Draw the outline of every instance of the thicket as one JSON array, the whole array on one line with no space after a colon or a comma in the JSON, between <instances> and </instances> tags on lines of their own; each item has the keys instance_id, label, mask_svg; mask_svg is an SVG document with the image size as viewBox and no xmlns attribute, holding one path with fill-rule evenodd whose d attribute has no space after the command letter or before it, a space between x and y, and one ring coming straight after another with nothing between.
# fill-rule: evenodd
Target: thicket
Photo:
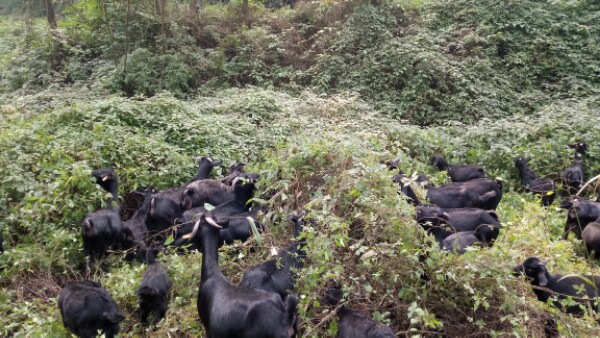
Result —
<instances>
[{"instance_id":1,"label":"thicket","mask_svg":"<svg viewBox=\"0 0 600 338\"><path fill-rule=\"evenodd\" d=\"M375 319L387 323L401 335L467 334L541 336L547 319L555 320L563 336L594 336L598 329L593 317L573 318L536 301L527 283L511 277L511 268L528 256L537 255L550 259L550 270L568 273L600 273L598 263L586 261L580 240L561 240L565 212L555 206L544 210L536 199L518 192L513 158L522 155L532 156L532 167L541 175L553 177L569 163L573 153L565 145L577 139L595 145L599 127L589 123L599 112L592 102L566 100L543 108L534 116L503 121L484 121L472 126L460 125L423 129L383 117L371 105L350 94L321 98L307 91L298 96L258 88L242 90L232 89L186 102L164 94L145 100L117 97L75 97L83 93L61 93L26 96L14 105L3 105L0 139L1 188L0 197L6 253L0 256L0 333L13 336L65 335L56 305L56 294L65 281L81 277L82 256L79 223L86 212L100 207L104 198L90 176L91 168L114 165L121 181L120 194L130 212L137 205L131 192L138 188L178 186L194 174L193 154L209 154L228 163L241 160L250 163L250 169L261 174L257 199L267 202L271 210L260 218L268 227L261 237L222 250L220 261L226 275L238 282L244 269L267 258L271 248L283 247L289 239L285 218L289 212L302 208L308 209L317 225L308 235L308 261L299 278L301 327L304 336L332 336L336 329L335 317L319 302L327 283L341 283L349 290L352 306L372 314ZM442 254L414 221L412 209L399 194L381 160L400 156L403 168L409 172L428 172L438 184L447 179L427 165L429 155L442 152L452 161L482 163L492 176L504 178L506 193L498 211L504 227L494 248L475 250L461 257ZM110 272L94 271L94 277L107 287L126 316L122 336L162 335L195 336L203 333L194 308L200 269L200 254L183 255L169 251L160 257L174 282L168 317L154 328L144 328L137 322L135 291L145 268L138 263L126 263L118 251L109 257ZM588 176L600 170L600 151L594 145L586 159Z\"/></svg>"},{"instance_id":2,"label":"thicket","mask_svg":"<svg viewBox=\"0 0 600 338\"><path fill-rule=\"evenodd\" d=\"M352 300L350 305L391 326L400 336L478 335L487 336L543 336L547 320L553 320L562 336L590 337L599 335L594 314L574 318L536 300L527 282L512 277L511 268L533 254L548 259L550 272L600 274L600 265L586 259L581 241L561 239L566 212L554 206L543 210L535 198L520 192L513 161L516 156L531 157L530 166L540 175L556 179L574 157L567 144L582 140L591 146L585 160L587 177L600 172L599 125L595 123L600 115L599 4L590 0L530 1L409 0L297 2L294 8L269 9L253 0L245 16L242 1L204 1L197 15L192 15L186 2L167 1L168 11L159 16L152 0L84 0L64 2L58 10L58 31L50 33L40 9L24 8L9 0L0 9L13 15L0 17L0 127L0 226L7 250L0 258L0 336L66 336L56 305L57 294L66 281L83 278L80 221L87 212L101 207L105 196L91 179L90 169L112 165L119 176L125 217L140 204L133 191L149 186L161 189L185 183L194 174L193 156L207 154L228 163L243 161L262 176L256 198L271 210L260 217L267 230L259 237L221 249L220 260L225 275L238 282L244 269L268 258L271 249L285 246L290 237L285 220L289 212L307 208L316 225L307 235L308 262L299 275L301 330L306 337L332 336L336 331L335 315L319 301L329 283L343 284ZM430 155L444 153L451 162L481 163L489 176L503 179L505 194L498 210L504 228L494 248L476 249L462 256L444 255L414 221L413 210L398 193L381 159L401 158L401 167L409 173L425 172L439 185L448 179L428 166ZM92 276L109 290L126 316L120 336L202 336L196 310L201 254L183 255L170 250L160 256L174 284L167 318L151 329L138 324L136 290L145 266L124 261L122 252L114 252L108 257L109 272L95 271ZM55 63L57 47L64 55L64 64ZM591 188L583 195L595 198Z\"/></svg>"},{"instance_id":3,"label":"thicket","mask_svg":"<svg viewBox=\"0 0 600 338\"><path fill-rule=\"evenodd\" d=\"M420 125L440 124L453 120L471 123L483 118L497 118L531 113L557 99L588 98L599 93L600 75L598 34L599 4L593 1L510 1L446 1L364 1L298 2L294 8L268 9L259 1L250 1L248 14L244 14L242 2L204 4L197 15L191 12L187 3L167 1L167 12L157 12L152 1L82 0L63 6L59 19L59 34L50 36L41 18L29 20L25 29L15 26L11 19L2 26L4 48L9 51L0 65L0 89L5 92L19 91L32 92L53 84L60 86L79 84L122 94L129 97L137 95L152 96L164 90L182 98L225 88L255 86L297 93L307 87L325 94L355 91L381 111ZM58 39L67 60L61 69L54 69L52 59Z\"/></svg>"}]
</instances>

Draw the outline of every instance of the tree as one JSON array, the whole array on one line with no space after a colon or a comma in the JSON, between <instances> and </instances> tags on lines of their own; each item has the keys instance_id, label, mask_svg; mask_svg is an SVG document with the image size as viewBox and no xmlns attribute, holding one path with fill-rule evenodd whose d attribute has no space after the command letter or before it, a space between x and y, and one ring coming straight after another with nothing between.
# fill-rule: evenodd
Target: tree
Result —
<instances>
[{"instance_id":1,"label":"tree","mask_svg":"<svg viewBox=\"0 0 600 338\"><path fill-rule=\"evenodd\" d=\"M44 0L46 9L47 17L48 24L50 29L50 36L53 41L54 48L51 62L53 70L58 71L63 68L64 62L64 49L57 31L57 22L54 7L52 0Z\"/></svg>"},{"instance_id":2,"label":"tree","mask_svg":"<svg viewBox=\"0 0 600 338\"><path fill-rule=\"evenodd\" d=\"M190 0L190 15L194 18L196 18L198 14L199 10L199 5L198 0Z\"/></svg>"}]
</instances>

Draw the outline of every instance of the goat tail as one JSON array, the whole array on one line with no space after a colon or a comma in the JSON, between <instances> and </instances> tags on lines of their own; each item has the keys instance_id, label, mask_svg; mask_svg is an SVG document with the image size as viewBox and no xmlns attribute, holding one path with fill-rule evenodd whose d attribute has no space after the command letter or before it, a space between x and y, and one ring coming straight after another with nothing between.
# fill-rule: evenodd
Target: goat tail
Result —
<instances>
[{"instance_id":1,"label":"goat tail","mask_svg":"<svg viewBox=\"0 0 600 338\"><path fill-rule=\"evenodd\" d=\"M157 295L159 295L158 294L155 289L152 288L147 286L143 286L139 288L137 292L140 297L153 297Z\"/></svg>"},{"instance_id":2,"label":"goat tail","mask_svg":"<svg viewBox=\"0 0 600 338\"><path fill-rule=\"evenodd\" d=\"M296 295L290 294L285 298L284 302L284 306L289 318L290 322L294 323L297 312L297 307L299 303L299 301Z\"/></svg>"},{"instance_id":3,"label":"goat tail","mask_svg":"<svg viewBox=\"0 0 600 338\"><path fill-rule=\"evenodd\" d=\"M499 217L497 213L495 212L497 211L491 210L487 210L487 213L493 218L497 221L499 221Z\"/></svg>"},{"instance_id":4,"label":"goat tail","mask_svg":"<svg viewBox=\"0 0 600 338\"><path fill-rule=\"evenodd\" d=\"M501 178L496 178L495 181L498 186L500 190L502 190L503 184L503 182Z\"/></svg>"}]
</instances>

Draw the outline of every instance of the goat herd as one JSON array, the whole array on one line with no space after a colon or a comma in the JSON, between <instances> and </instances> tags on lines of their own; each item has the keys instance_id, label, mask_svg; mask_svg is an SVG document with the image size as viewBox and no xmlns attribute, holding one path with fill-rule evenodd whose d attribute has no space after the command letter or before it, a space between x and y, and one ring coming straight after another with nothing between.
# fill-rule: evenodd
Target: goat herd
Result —
<instances>
[{"instance_id":1,"label":"goat herd","mask_svg":"<svg viewBox=\"0 0 600 338\"><path fill-rule=\"evenodd\" d=\"M165 316L168 304L168 294L172 284L165 270L155 257L167 242L182 251L192 248L202 251L201 281L197 301L197 309L207 337L292 337L296 335L298 300L294 293L295 271L302 267L305 255L302 231L307 224L305 210L292 214L288 220L294 223L294 238L289 246L282 250L273 258L245 271L239 285L232 284L221 272L218 261L218 248L237 240L246 241L254 232L264 229L257 218L259 207L251 202L259 175L245 172L243 164L232 165L229 175L220 180L209 179L210 171L221 163L208 157L198 157L198 173L193 180L181 187L158 191L147 189L141 206L130 219L122 223L116 173L111 169L99 169L92 172L97 184L111 194L107 207L87 214L81 224L86 272L112 248L126 250L130 259L136 258L148 265L137 290L140 320L145 323L151 315L156 323ZM483 168L477 166L448 164L441 155L432 158L432 165L447 172L453 182L437 187L432 186L424 174L412 179L401 171L393 178L409 202L415 206L417 222L436 239L442 249L462 254L472 245L491 246L499 235L501 227L496 210L502 196L502 183L485 177ZM58 304L65 328L80 337L94 337L102 330L107 338L118 334L120 323L124 318L110 294L97 282L87 280L67 284L59 293ZM598 310L598 305L590 300L597 296L597 288L580 277L550 274L541 260L531 256L515 269L515 273L526 275L534 286L538 299L545 301L554 296L556 306L561 307L560 300L569 297L576 301L565 309L573 313L580 312L584 304ZM600 253L600 203L576 198L563 200L561 206L569 209L564 238L571 232L582 237L590 253ZM343 306L338 306L338 337L395 337L394 332L388 327ZM521 183L525 190L540 195L544 206L552 204L556 189L553 181L537 177L529 168L524 157L514 160L521 176ZM582 159L587 148L582 142L571 146L577 152L573 164L563 172L563 185L569 195L575 193L584 183ZM324 299L328 305L338 304L343 294L339 288L330 287ZM386 162L390 169L398 169L399 160ZM425 195L431 204L422 204L418 195ZM584 276L599 285L600 277Z\"/></svg>"}]
</instances>

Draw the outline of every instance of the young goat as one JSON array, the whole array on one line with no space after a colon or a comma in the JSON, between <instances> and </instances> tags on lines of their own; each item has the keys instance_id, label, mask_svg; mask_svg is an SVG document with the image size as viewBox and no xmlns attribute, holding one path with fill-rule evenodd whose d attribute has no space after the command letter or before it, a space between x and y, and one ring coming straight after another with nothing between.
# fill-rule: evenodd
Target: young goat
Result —
<instances>
[{"instance_id":1,"label":"young goat","mask_svg":"<svg viewBox=\"0 0 600 338\"><path fill-rule=\"evenodd\" d=\"M171 282L166 272L161 264L157 262L155 258L158 251L158 247L154 246L147 250L146 257L148 265L142 281L137 291L139 299L139 309L141 322L146 323L149 314L153 312L156 316L155 321L157 323L165 316L168 305L168 293L171 287Z\"/></svg>"},{"instance_id":2,"label":"young goat","mask_svg":"<svg viewBox=\"0 0 600 338\"><path fill-rule=\"evenodd\" d=\"M568 313L579 314L583 312L583 308L590 306L594 311L598 311L598 302L600 282L600 276L585 275L581 277L569 275L551 274L547 270L545 262L540 261L539 257L529 257L522 264L514 268L515 275L525 275L530 281L533 286L533 290L539 300L545 303L552 297L552 304L562 310L564 306L561 301L571 297L578 305L568 305L564 310Z\"/></svg>"},{"instance_id":3,"label":"young goat","mask_svg":"<svg viewBox=\"0 0 600 338\"><path fill-rule=\"evenodd\" d=\"M440 171L446 170L453 183L454 182L464 182L484 177L484 171L481 167L473 165L461 165L451 164L446 161L441 155L437 155L432 157L431 161L431 165L438 168Z\"/></svg>"},{"instance_id":4,"label":"young goat","mask_svg":"<svg viewBox=\"0 0 600 338\"><path fill-rule=\"evenodd\" d=\"M293 214L289 216L288 220L294 222L294 241L285 249L280 251L275 258L266 261L256 266L250 268L244 272L240 286L263 290L270 292L278 293L284 300L287 295L294 292L294 277L292 269L296 270L303 268L303 263L306 253L302 248L305 245L306 239L298 239L303 228L305 212L297 214Z\"/></svg>"},{"instance_id":5,"label":"young goat","mask_svg":"<svg viewBox=\"0 0 600 338\"><path fill-rule=\"evenodd\" d=\"M119 333L119 324L125 317L118 312L116 304L108 292L98 282L88 281L69 283L62 289L58 297L58 305L62 318L64 326L71 332L81 338L91 338L97 336L97 331L100 330L104 332L106 338L112 338Z\"/></svg>"},{"instance_id":6,"label":"young goat","mask_svg":"<svg viewBox=\"0 0 600 338\"><path fill-rule=\"evenodd\" d=\"M95 259L104 256L108 248L115 245L119 242L122 229L120 213L120 204L118 198L118 182L117 177L112 169L100 169L92 171L92 175L96 178L98 184L105 190L111 193L112 197L108 201L108 207L97 211L88 213L84 219L81 226L84 250L84 254L86 265L86 269L89 270L91 259Z\"/></svg>"},{"instance_id":7,"label":"young goat","mask_svg":"<svg viewBox=\"0 0 600 338\"><path fill-rule=\"evenodd\" d=\"M247 338L253 337L276 338L287 338L295 336L296 309L298 301L294 295L288 295L284 302L278 294L234 285L223 275L218 263L219 229L227 226L227 222L213 219L209 212L209 216L201 215L192 232L192 237L202 249L202 263L201 280L198 294L197 309L207 337L216 338L234 337Z\"/></svg>"}]
</instances>

